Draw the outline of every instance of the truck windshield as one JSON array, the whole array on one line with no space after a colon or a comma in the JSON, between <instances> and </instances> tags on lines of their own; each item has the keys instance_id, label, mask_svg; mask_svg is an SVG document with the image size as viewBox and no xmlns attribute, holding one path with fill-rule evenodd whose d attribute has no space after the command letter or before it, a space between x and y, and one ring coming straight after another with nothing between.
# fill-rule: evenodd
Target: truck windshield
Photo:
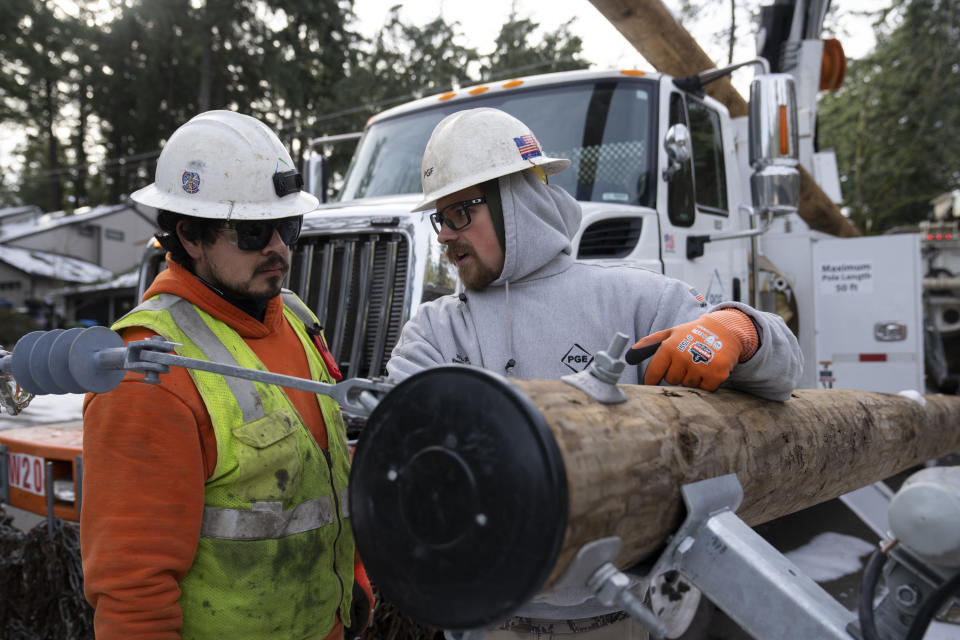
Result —
<instances>
[{"instance_id":1,"label":"truck windshield","mask_svg":"<svg viewBox=\"0 0 960 640\"><path fill-rule=\"evenodd\" d=\"M457 110L479 107L494 107L512 114L530 127L541 142L545 155L571 159L572 167L550 178L551 183L559 185L579 200L608 202L652 206L655 201L654 167L656 148L650 136L656 116L656 83L648 79L608 79L542 88L519 89L454 103L396 117L371 125L365 133L350 165L339 200L346 201L372 197L421 192L420 171L422 154L432 130L441 119Z\"/></svg>"}]
</instances>

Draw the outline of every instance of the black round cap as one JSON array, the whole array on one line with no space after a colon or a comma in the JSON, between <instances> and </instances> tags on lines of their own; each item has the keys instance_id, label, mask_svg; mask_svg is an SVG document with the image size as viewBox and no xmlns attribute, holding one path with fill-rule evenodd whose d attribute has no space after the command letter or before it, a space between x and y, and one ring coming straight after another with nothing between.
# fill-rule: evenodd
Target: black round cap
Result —
<instances>
[{"instance_id":1,"label":"black round cap","mask_svg":"<svg viewBox=\"0 0 960 640\"><path fill-rule=\"evenodd\" d=\"M359 552L372 581L387 599L415 621L437 628L453 630L480 628L501 621L540 590L555 564L566 532L569 505L565 468L556 442L537 406L502 376L474 367L451 365L427 369L400 383L380 401L360 436L352 464L350 483L350 515Z\"/></svg>"}]
</instances>

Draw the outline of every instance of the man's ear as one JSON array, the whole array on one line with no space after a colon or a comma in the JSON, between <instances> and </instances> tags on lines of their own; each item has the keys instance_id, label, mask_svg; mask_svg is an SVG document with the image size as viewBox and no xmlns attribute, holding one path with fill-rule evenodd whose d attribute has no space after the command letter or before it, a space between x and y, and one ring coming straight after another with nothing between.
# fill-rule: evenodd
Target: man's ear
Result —
<instances>
[{"instance_id":1,"label":"man's ear","mask_svg":"<svg viewBox=\"0 0 960 640\"><path fill-rule=\"evenodd\" d=\"M184 232L184 228L188 226L190 223L184 220L180 220L176 225L175 230L179 239L181 244L189 255L191 259L196 260L201 256L200 241L189 240Z\"/></svg>"}]
</instances>

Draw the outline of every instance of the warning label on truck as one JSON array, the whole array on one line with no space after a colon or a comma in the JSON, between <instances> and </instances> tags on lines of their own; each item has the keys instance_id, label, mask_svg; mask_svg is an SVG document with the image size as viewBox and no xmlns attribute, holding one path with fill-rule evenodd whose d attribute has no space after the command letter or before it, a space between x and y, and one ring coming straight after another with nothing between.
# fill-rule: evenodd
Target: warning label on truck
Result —
<instances>
[{"instance_id":1,"label":"warning label on truck","mask_svg":"<svg viewBox=\"0 0 960 640\"><path fill-rule=\"evenodd\" d=\"M818 269L819 289L821 294L871 294L873 290L874 274L873 263L868 261L850 262L830 262L820 264Z\"/></svg>"},{"instance_id":2,"label":"warning label on truck","mask_svg":"<svg viewBox=\"0 0 960 640\"><path fill-rule=\"evenodd\" d=\"M39 495L44 495L44 459L26 454L9 452L7 461L9 467L8 474L9 486L24 491Z\"/></svg>"}]
</instances>

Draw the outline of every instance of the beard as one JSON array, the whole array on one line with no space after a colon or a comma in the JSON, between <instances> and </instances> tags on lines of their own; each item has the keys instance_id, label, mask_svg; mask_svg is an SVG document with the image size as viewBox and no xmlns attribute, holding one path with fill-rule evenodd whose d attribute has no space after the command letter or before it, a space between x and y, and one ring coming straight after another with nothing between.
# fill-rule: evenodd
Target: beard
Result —
<instances>
[{"instance_id":1,"label":"beard","mask_svg":"<svg viewBox=\"0 0 960 640\"><path fill-rule=\"evenodd\" d=\"M266 301L279 294L284 280L289 270L289 262L279 255L272 255L263 260L254 270L252 276L246 279L239 278L236 273L217 268L213 265L209 265L207 272L203 277L226 297L241 300ZM257 278L258 274L277 268L281 269L279 273L265 278Z\"/></svg>"},{"instance_id":2,"label":"beard","mask_svg":"<svg viewBox=\"0 0 960 640\"><path fill-rule=\"evenodd\" d=\"M448 243L446 254L448 261L456 266L461 281L467 289L478 291L484 290L499 277L501 272L481 262L470 244L462 242ZM458 265L456 256L465 254L470 258L467 264L463 266Z\"/></svg>"}]
</instances>

